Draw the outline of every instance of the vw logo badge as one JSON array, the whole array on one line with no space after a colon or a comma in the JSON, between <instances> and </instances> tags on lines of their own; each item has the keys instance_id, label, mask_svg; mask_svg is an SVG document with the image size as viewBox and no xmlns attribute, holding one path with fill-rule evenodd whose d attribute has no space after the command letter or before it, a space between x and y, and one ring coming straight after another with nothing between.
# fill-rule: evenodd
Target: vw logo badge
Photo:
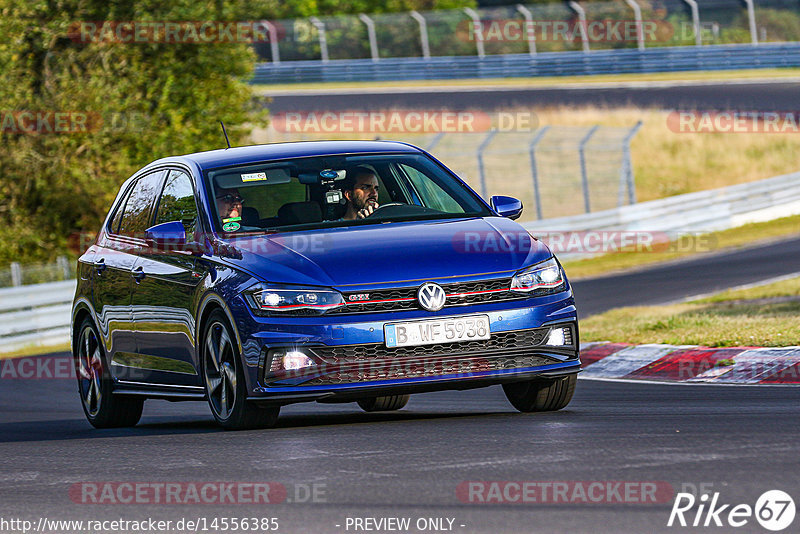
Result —
<instances>
[{"instance_id":1,"label":"vw logo badge","mask_svg":"<svg viewBox=\"0 0 800 534\"><path fill-rule=\"evenodd\" d=\"M422 308L428 311L438 311L444 307L446 299L446 293L442 287L435 283L427 282L418 288L417 299Z\"/></svg>"}]
</instances>

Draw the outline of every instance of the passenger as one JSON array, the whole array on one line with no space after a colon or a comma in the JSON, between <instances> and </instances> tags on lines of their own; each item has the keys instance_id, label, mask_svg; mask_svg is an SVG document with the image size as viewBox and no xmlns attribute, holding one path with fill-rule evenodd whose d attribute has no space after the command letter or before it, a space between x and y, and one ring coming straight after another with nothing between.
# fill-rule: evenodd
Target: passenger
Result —
<instances>
[{"instance_id":1,"label":"passenger","mask_svg":"<svg viewBox=\"0 0 800 534\"><path fill-rule=\"evenodd\" d=\"M242 217L243 203L244 201L236 188L219 189L216 194L216 203L219 216L223 223L230 219L238 219Z\"/></svg>"}]
</instances>

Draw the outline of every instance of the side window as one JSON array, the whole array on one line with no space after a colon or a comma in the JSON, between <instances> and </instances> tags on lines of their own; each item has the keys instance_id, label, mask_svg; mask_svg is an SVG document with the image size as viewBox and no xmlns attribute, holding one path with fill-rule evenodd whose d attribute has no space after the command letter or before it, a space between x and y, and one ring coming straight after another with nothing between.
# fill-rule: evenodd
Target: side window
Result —
<instances>
[{"instance_id":1,"label":"side window","mask_svg":"<svg viewBox=\"0 0 800 534\"><path fill-rule=\"evenodd\" d=\"M449 213L463 213L464 209L445 191L429 177L413 167L400 163L400 167L408 177L426 207Z\"/></svg>"},{"instance_id":2,"label":"side window","mask_svg":"<svg viewBox=\"0 0 800 534\"><path fill-rule=\"evenodd\" d=\"M121 235L143 237L144 231L150 226L152 206L158 193L158 188L165 171L159 171L147 175L139 179L133 187L125 205L118 232Z\"/></svg>"},{"instance_id":3,"label":"side window","mask_svg":"<svg viewBox=\"0 0 800 534\"><path fill-rule=\"evenodd\" d=\"M176 221L182 222L188 239L191 240L197 226L198 215L192 182L189 176L185 172L172 170L167 179L158 205L155 224Z\"/></svg>"},{"instance_id":4,"label":"side window","mask_svg":"<svg viewBox=\"0 0 800 534\"><path fill-rule=\"evenodd\" d=\"M135 183L126 193L121 201L118 206L110 225L109 230L112 234L118 234L120 224L124 210L131 191L135 185Z\"/></svg>"}]
</instances>

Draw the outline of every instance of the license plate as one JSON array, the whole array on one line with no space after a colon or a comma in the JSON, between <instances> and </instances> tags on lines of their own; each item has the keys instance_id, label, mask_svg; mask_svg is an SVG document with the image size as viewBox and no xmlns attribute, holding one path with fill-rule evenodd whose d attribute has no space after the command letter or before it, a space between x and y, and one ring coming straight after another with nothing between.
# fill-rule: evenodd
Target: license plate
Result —
<instances>
[{"instance_id":1,"label":"license plate","mask_svg":"<svg viewBox=\"0 0 800 534\"><path fill-rule=\"evenodd\" d=\"M384 333L387 347L397 347L436 344L453 342L490 339L489 315L475 315L470 316L436 319L388 324L384 325Z\"/></svg>"}]
</instances>

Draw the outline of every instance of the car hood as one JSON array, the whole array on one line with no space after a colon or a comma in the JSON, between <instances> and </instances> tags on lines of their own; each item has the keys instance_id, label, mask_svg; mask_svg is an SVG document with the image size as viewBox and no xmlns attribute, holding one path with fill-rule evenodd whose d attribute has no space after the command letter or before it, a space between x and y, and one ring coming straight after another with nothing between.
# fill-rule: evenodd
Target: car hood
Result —
<instances>
[{"instance_id":1,"label":"car hood","mask_svg":"<svg viewBox=\"0 0 800 534\"><path fill-rule=\"evenodd\" d=\"M377 284L469 276L517 270L547 259L552 255L546 245L534 239L518 224L506 218L489 217L463 219L388 223L364 226L331 228L313 231L291 232L258 236L245 236L228 241L242 254L240 258L226 258L229 262L269 282L288 284L320 285L334 287Z\"/></svg>"}]
</instances>

